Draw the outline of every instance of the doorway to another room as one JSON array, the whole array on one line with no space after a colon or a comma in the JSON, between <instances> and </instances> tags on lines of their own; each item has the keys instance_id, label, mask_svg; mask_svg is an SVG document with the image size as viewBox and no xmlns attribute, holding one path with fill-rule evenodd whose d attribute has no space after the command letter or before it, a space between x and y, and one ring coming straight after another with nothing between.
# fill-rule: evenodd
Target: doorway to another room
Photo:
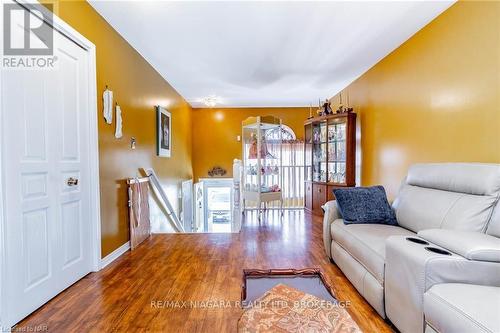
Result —
<instances>
[{"instance_id":1,"label":"doorway to another room","mask_svg":"<svg viewBox=\"0 0 500 333\"><path fill-rule=\"evenodd\" d=\"M202 178L199 182L195 184L195 194L196 198L195 207L195 218L192 232L225 233L229 233L234 232L235 228L233 221L234 221L232 214L233 208L233 202L234 186L232 178L226 178L210 179Z\"/></svg>"},{"instance_id":2,"label":"doorway to another room","mask_svg":"<svg viewBox=\"0 0 500 333\"><path fill-rule=\"evenodd\" d=\"M206 230L209 232L231 232L231 222L232 218L231 213L231 187L225 186L207 187L207 209Z\"/></svg>"}]
</instances>

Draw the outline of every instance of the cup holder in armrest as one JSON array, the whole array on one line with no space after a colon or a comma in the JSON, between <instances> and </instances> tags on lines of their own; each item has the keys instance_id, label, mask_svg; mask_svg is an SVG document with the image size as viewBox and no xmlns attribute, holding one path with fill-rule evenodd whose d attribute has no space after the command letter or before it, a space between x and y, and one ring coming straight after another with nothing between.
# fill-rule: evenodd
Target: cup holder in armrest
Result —
<instances>
[{"instance_id":1,"label":"cup holder in armrest","mask_svg":"<svg viewBox=\"0 0 500 333\"><path fill-rule=\"evenodd\" d=\"M446 255L451 255L451 253L445 250L440 249L435 247L425 247L426 250L432 252L439 254Z\"/></svg>"},{"instance_id":2,"label":"cup holder in armrest","mask_svg":"<svg viewBox=\"0 0 500 333\"><path fill-rule=\"evenodd\" d=\"M429 245L430 244L426 241L422 239L413 237L407 237L406 240L412 242L419 244L425 245Z\"/></svg>"}]
</instances>

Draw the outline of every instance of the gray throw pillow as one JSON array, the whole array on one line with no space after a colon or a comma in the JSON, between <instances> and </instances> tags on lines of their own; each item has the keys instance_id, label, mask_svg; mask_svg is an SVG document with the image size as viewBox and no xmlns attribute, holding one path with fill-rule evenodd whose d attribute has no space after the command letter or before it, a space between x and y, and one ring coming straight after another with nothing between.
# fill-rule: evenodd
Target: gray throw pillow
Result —
<instances>
[{"instance_id":1,"label":"gray throw pillow","mask_svg":"<svg viewBox=\"0 0 500 333\"><path fill-rule=\"evenodd\" d=\"M344 220L344 224L354 224L367 223L380 224L397 225L396 217L387 199L386 193L383 186L374 186L370 187L358 187L334 189L333 192L337 201L338 210Z\"/></svg>"}]
</instances>

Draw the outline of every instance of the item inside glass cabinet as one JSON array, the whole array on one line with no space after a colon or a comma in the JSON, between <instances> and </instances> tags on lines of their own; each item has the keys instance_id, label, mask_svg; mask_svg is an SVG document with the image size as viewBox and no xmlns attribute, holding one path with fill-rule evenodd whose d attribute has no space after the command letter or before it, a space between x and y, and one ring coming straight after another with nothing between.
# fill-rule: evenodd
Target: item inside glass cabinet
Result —
<instances>
[{"instance_id":1,"label":"item inside glass cabinet","mask_svg":"<svg viewBox=\"0 0 500 333\"><path fill-rule=\"evenodd\" d=\"M257 135L255 133L251 133L251 141L248 155L250 160L251 159L257 159L258 143ZM261 159L272 158L276 158L271 154L270 154L267 148L267 144L266 144L265 140L261 143L260 156Z\"/></svg>"}]
</instances>

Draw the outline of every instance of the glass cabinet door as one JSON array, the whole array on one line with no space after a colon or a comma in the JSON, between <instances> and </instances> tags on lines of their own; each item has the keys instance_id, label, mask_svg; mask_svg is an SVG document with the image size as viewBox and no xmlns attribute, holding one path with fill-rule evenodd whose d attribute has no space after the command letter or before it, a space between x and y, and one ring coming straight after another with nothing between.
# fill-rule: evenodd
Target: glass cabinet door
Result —
<instances>
[{"instance_id":1,"label":"glass cabinet door","mask_svg":"<svg viewBox=\"0 0 500 333\"><path fill-rule=\"evenodd\" d=\"M320 182L327 182L327 122L314 123L312 128L313 136L312 155L313 175L313 181Z\"/></svg>"},{"instance_id":2,"label":"glass cabinet door","mask_svg":"<svg viewBox=\"0 0 500 333\"><path fill-rule=\"evenodd\" d=\"M251 191L253 192L258 191L259 187L257 173L257 153L258 149L256 144L258 132L256 128L244 127L242 131L243 151L244 166L243 171L244 190Z\"/></svg>"},{"instance_id":3,"label":"glass cabinet door","mask_svg":"<svg viewBox=\"0 0 500 333\"><path fill-rule=\"evenodd\" d=\"M266 152L264 158L261 159L260 172L261 176L261 192L269 192L276 188L282 186L280 178L282 165L281 162L282 129L279 125L274 127L268 127L261 130L262 135L261 148Z\"/></svg>"},{"instance_id":4,"label":"glass cabinet door","mask_svg":"<svg viewBox=\"0 0 500 333\"><path fill-rule=\"evenodd\" d=\"M328 144L328 182L332 183L343 184L346 182L346 149L347 151L346 132L347 118L339 118L331 119L328 124L328 138L327 136Z\"/></svg>"},{"instance_id":5,"label":"glass cabinet door","mask_svg":"<svg viewBox=\"0 0 500 333\"><path fill-rule=\"evenodd\" d=\"M267 125L266 127L262 126L258 129L254 127L243 127L242 133L243 147L243 155L244 163L243 172L244 190L252 192L265 193L274 191L281 186L280 176L281 164L281 126Z\"/></svg>"}]
</instances>

